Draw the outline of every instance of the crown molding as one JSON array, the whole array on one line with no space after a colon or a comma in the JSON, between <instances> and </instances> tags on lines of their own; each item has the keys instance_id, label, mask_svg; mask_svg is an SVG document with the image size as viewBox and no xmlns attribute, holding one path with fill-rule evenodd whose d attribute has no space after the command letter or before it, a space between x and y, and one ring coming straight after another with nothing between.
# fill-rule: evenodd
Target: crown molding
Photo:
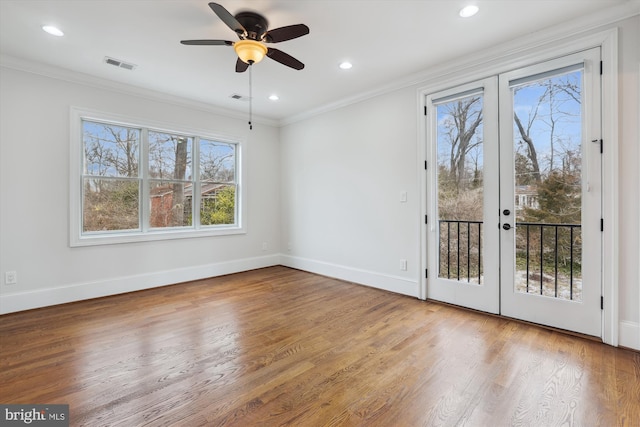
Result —
<instances>
[{"instance_id":1,"label":"crown molding","mask_svg":"<svg viewBox=\"0 0 640 427\"><path fill-rule=\"evenodd\" d=\"M327 104L280 120L279 125L284 126L308 119L315 116L335 110L379 96L394 91L417 85L422 85L448 75L456 74L494 64L521 53L591 31L600 30L607 26L635 16L640 15L640 0L630 0L625 3L606 10L584 16L562 24L541 29L535 32L488 49L431 67L424 71L405 76L392 83L380 86L373 90L368 91Z\"/></svg>"},{"instance_id":2,"label":"crown molding","mask_svg":"<svg viewBox=\"0 0 640 427\"><path fill-rule=\"evenodd\" d=\"M184 107L233 119L246 120L248 114L210 104L135 86L97 77L63 68L24 59L0 53L0 66L7 68L47 77L68 82L139 97L149 100ZM278 121L254 115L252 122L275 127L280 126Z\"/></svg>"},{"instance_id":3,"label":"crown molding","mask_svg":"<svg viewBox=\"0 0 640 427\"><path fill-rule=\"evenodd\" d=\"M281 127L401 89L416 85L424 84L430 81L447 75L497 62L522 52L559 41L576 35L615 23L640 14L640 0L630 0L626 3L555 26L549 27L471 55L431 67L421 72L402 77L391 83L379 86L372 90L359 93L280 120L275 120L257 116L253 118L253 122L276 127ZM162 102L206 112L233 119L246 120L246 114L211 104L122 83L66 69L32 61L0 53L0 66L70 82L141 97L149 100Z\"/></svg>"}]
</instances>

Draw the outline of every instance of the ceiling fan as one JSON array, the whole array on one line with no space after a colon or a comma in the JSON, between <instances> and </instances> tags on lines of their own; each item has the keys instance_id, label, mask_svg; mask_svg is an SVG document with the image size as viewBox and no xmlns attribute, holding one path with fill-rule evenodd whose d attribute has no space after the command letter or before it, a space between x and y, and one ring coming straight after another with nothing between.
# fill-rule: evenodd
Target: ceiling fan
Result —
<instances>
[{"instance_id":1,"label":"ceiling fan","mask_svg":"<svg viewBox=\"0 0 640 427\"><path fill-rule=\"evenodd\" d=\"M309 28L303 24L292 25L268 30L268 21L260 14L248 11L238 13L234 16L219 4L212 2L208 5L224 23L236 33L240 40L235 42L224 40L182 40L181 43L185 45L216 45L233 46L238 56L236 64L236 72L245 72L249 66L258 62L266 56L282 64L297 70L304 69L304 64L295 58L278 49L267 47L263 43L277 43L297 38L309 34Z\"/></svg>"}]
</instances>

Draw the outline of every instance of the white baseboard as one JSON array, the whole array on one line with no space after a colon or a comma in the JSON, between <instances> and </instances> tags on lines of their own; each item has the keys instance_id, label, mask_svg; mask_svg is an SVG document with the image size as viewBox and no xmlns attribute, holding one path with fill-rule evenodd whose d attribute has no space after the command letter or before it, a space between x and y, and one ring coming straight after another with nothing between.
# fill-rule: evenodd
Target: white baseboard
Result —
<instances>
[{"instance_id":1,"label":"white baseboard","mask_svg":"<svg viewBox=\"0 0 640 427\"><path fill-rule=\"evenodd\" d=\"M621 346L637 350L640 350L640 323L625 321L619 321L619 338L618 342L619 346Z\"/></svg>"},{"instance_id":2,"label":"white baseboard","mask_svg":"<svg viewBox=\"0 0 640 427\"><path fill-rule=\"evenodd\" d=\"M266 256L242 259L186 268L77 284L54 288L0 295L0 314L4 314L78 301L136 291L240 272L277 265L281 265L305 271L418 298L419 294L419 282L410 279L314 260L286 255L275 254ZM619 345L640 351L640 323L625 321L620 321L619 326Z\"/></svg>"},{"instance_id":3,"label":"white baseboard","mask_svg":"<svg viewBox=\"0 0 640 427\"><path fill-rule=\"evenodd\" d=\"M355 283L389 291L418 298L419 292L418 293L419 285L417 281L397 276L387 275L375 272L309 259L286 255L281 255L280 260L281 265L310 272Z\"/></svg>"},{"instance_id":4,"label":"white baseboard","mask_svg":"<svg viewBox=\"0 0 640 427\"><path fill-rule=\"evenodd\" d=\"M267 267L279 264L281 257L277 254L260 257L248 258L192 267L110 279L92 282L73 284L67 286L16 293L0 295L0 314L3 314L101 297L136 291L179 283Z\"/></svg>"}]
</instances>

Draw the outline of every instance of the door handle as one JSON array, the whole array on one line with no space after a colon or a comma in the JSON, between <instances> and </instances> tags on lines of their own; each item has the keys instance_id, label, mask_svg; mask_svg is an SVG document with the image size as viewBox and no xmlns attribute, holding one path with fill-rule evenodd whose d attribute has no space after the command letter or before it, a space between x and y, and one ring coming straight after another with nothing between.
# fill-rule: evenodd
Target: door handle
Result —
<instances>
[{"instance_id":1,"label":"door handle","mask_svg":"<svg viewBox=\"0 0 640 427\"><path fill-rule=\"evenodd\" d=\"M504 211L503 209L503 214L506 216L510 215L511 211L509 209L505 209Z\"/></svg>"},{"instance_id":2,"label":"door handle","mask_svg":"<svg viewBox=\"0 0 640 427\"><path fill-rule=\"evenodd\" d=\"M506 223L502 225L502 228L505 230L509 230L511 229L511 225L507 223Z\"/></svg>"}]
</instances>

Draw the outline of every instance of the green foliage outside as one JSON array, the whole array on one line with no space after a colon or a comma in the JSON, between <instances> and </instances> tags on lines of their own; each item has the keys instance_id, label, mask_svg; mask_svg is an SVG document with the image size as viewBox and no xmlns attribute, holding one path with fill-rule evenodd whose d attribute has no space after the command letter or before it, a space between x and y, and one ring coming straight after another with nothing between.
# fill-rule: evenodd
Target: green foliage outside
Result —
<instances>
[{"instance_id":1,"label":"green foliage outside","mask_svg":"<svg viewBox=\"0 0 640 427\"><path fill-rule=\"evenodd\" d=\"M543 178L538 187L538 208L523 208L522 222L550 224L581 224L581 199L580 172L561 171L555 170ZM582 246L581 229L577 227L573 229L573 237L569 227L558 227L557 242L554 227L544 227L543 233L542 258L542 266L545 274L554 273L557 264L558 272L567 275L573 270L574 277L581 274L581 250ZM540 226L531 226L529 236L529 246L530 250L529 265L529 270L540 270ZM518 249L516 262L519 269L526 269L526 226L519 226L517 237L517 245Z\"/></svg>"},{"instance_id":2,"label":"green foliage outside","mask_svg":"<svg viewBox=\"0 0 640 427\"><path fill-rule=\"evenodd\" d=\"M216 225L235 224L235 202L236 198L235 193L235 187L231 186L228 186L217 192L215 198L209 199L202 199L200 216L202 225Z\"/></svg>"}]
</instances>

